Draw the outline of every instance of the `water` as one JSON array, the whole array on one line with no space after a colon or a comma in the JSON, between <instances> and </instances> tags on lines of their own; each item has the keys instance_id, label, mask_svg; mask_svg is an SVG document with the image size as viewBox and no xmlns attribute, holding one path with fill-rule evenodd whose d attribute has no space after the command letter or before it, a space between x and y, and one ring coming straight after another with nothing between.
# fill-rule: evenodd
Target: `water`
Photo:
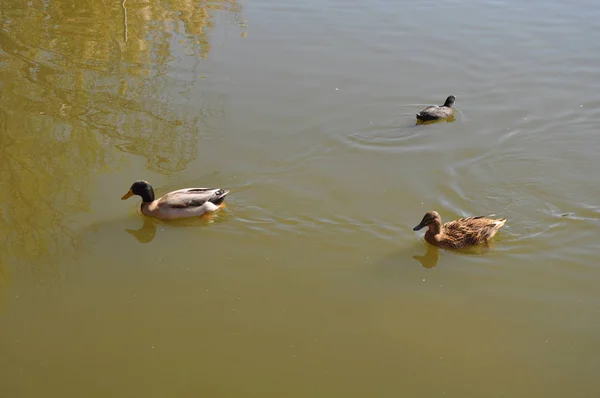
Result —
<instances>
[{"instance_id":1,"label":"water","mask_svg":"<svg viewBox=\"0 0 600 398\"><path fill-rule=\"evenodd\" d=\"M69 2L48 0L44 2L0 1L0 389L1 397L249 396L594 397L600 394L596 373L600 363L599 233L600 225L597 124L600 117L600 75L599 6L594 2L446 2L270 1ZM225 209L211 219L169 223L145 219L139 213L139 198L119 200L135 179L150 180L158 194L189 186L215 186L232 190ZM509 219L490 249L468 254L430 248L412 228L428 210L438 210L444 219L492 213ZM456 121L416 127L414 114L428 104L441 104L450 93L457 96Z\"/></svg>"}]
</instances>

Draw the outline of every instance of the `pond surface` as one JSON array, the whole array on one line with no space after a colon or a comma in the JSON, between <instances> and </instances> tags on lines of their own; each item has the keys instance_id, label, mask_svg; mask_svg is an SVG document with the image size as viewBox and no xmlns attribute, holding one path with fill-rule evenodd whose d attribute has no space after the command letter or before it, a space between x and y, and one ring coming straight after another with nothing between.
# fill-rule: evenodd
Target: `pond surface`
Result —
<instances>
[{"instance_id":1,"label":"pond surface","mask_svg":"<svg viewBox=\"0 0 600 398\"><path fill-rule=\"evenodd\" d=\"M600 3L593 1L371 1L125 1L3 0L0 7L0 396L7 397L458 397L600 397L600 137ZM137 178L150 181L159 195L182 187L207 186L231 189L226 208L209 219L165 223L141 217L138 198L119 200ZM429 247L412 229L428 210L437 210L446 221L459 217L492 213L509 219L489 249L461 254ZM455 121L415 127L415 113L427 105L441 104L450 93L457 96Z\"/></svg>"}]
</instances>

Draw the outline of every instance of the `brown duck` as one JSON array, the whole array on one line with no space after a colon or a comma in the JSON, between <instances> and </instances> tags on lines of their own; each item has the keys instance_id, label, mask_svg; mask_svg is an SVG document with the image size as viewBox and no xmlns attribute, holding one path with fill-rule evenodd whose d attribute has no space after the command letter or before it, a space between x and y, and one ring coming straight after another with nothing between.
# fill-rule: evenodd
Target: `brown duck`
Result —
<instances>
[{"instance_id":1,"label":"brown duck","mask_svg":"<svg viewBox=\"0 0 600 398\"><path fill-rule=\"evenodd\" d=\"M496 219L492 219L485 216L480 216L464 218L448 222L443 224L440 215L435 211L431 211L426 213L421 222L412 230L417 231L427 226L429 227L425 235L425 240L431 244L440 247L454 249L486 243L489 241L506 222L506 218Z\"/></svg>"}]
</instances>

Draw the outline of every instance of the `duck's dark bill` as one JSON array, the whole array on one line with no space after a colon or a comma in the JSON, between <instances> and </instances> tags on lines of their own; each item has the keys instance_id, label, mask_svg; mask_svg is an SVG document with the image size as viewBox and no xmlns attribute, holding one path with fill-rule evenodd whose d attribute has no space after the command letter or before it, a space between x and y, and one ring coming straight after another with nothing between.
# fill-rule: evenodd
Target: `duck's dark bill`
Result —
<instances>
[{"instance_id":1,"label":"duck's dark bill","mask_svg":"<svg viewBox=\"0 0 600 398\"><path fill-rule=\"evenodd\" d=\"M423 228L423 225L421 224L418 225L413 228L413 231L418 231Z\"/></svg>"},{"instance_id":2,"label":"duck's dark bill","mask_svg":"<svg viewBox=\"0 0 600 398\"><path fill-rule=\"evenodd\" d=\"M126 194L122 196L121 200L123 200L127 199L132 196L134 195L131 189L126 193Z\"/></svg>"}]
</instances>

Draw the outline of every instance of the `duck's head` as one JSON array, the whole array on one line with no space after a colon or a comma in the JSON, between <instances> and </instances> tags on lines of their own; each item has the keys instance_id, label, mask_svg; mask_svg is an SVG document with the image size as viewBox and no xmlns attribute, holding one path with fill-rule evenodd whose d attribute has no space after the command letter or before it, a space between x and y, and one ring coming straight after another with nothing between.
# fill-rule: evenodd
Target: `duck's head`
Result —
<instances>
[{"instance_id":1,"label":"duck's head","mask_svg":"<svg viewBox=\"0 0 600 398\"><path fill-rule=\"evenodd\" d=\"M437 224L441 223L441 218L439 214L435 211L431 211L426 213L421 221L418 225L413 228L413 231L418 231L423 228L427 226L429 226L433 224Z\"/></svg>"},{"instance_id":2,"label":"duck's head","mask_svg":"<svg viewBox=\"0 0 600 398\"><path fill-rule=\"evenodd\" d=\"M142 180L138 180L132 184L129 190L126 194L122 196L121 200L125 200L134 195L142 196L142 201L145 203L154 202L154 192L152 186L146 181Z\"/></svg>"},{"instance_id":3,"label":"duck's head","mask_svg":"<svg viewBox=\"0 0 600 398\"><path fill-rule=\"evenodd\" d=\"M444 106L448 107L452 107L454 104L456 100L456 97L453 95L449 95L451 96L448 96L444 104Z\"/></svg>"}]
</instances>

